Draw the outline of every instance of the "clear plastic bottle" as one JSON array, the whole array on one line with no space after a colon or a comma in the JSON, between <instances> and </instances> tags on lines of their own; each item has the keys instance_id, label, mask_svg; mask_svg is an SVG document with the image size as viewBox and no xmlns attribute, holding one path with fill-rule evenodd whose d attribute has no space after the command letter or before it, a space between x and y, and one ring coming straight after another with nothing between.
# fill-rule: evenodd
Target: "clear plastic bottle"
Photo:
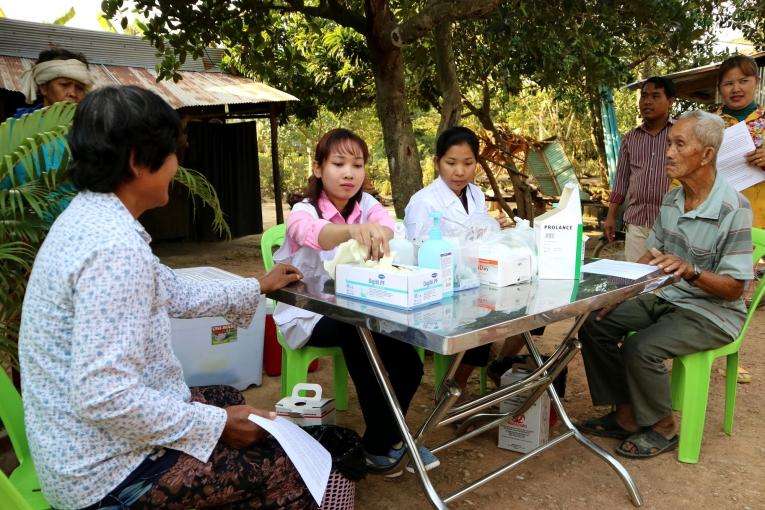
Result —
<instances>
[{"instance_id":1,"label":"clear plastic bottle","mask_svg":"<svg viewBox=\"0 0 765 510\"><path fill-rule=\"evenodd\" d=\"M453 296L454 268L455 263L454 254L451 244L443 239L439 223L441 212L432 212L433 223L428 240L421 245L418 252L418 266L432 268L440 269L444 285L444 297Z\"/></svg>"},{"instance_id":2,"label":"clear plastic bottle","mask_svg":"<svg viewBox=\"0 0 765 510\"><path fill-rule=\"evenodd\" d=\"M389 242L390 250L397 253L393 259L393 264L414 265L416 264L415 255L415 251L413 243L405 238L406 232L405 225L401 222L396 222L394 230L394 238Z\"/></svg>"},{"instance_id":3,"label":"clear plastic bottle","mask_svg":"<svg viewBox=\"0 0 765 510\"><path fill-rule=\"evenodd\" d=\"M529 220L518 217L513 217L516 225L514 230L518 237L524 241L530 249L531 255L531 270L532 278L535 278L537 274L537 257L536 242L533 227L530 226Z\"/></svg>"}]
</instances>

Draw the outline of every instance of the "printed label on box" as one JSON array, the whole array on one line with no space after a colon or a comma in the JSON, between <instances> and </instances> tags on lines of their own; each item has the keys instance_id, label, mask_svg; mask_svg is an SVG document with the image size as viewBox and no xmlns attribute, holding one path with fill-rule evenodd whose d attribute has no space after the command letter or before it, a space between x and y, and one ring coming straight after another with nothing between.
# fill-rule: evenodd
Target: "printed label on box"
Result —
<instances>
[{"instance_id":1,"label":"printed label on box","mask_svg":"<svg viewBox=\"0 0 765 510\"><path fill-rule=\"evenodd\" d=\"M549 438L549 424L550 402L549 397L545 392L522 414L515 416L511 416L499 426L498 447L522 453L527 453L547 442ZM522 394L515 395L500 403L500 413L512 413L525 404L531 390ZM522 370L509 369L502 377L501 383L503 387L525 378L529 373Z\"/></svg>"},{"instance_id":2,"label":"printed label on box","mask_svg":"<svg viewBox=\"0 0 765 510\"><path fill-rule=\"evenodd\" d=\"M237 341L237 327L232 324L224 324L226 325L211 326L211 344L214 345L228 344Z\"/></svg>"},{"instance_id":3,"label":"printed label on box","mask_svg":"<svg viewBox=\"0 0 765 510\"><path fill-rule=\"evenodd\" d=\"M408 309L439 301L443 294L443 288L438 271L410 266L398 266L405 271L388 271L383 269L343 264L339 264L336 269L336 294L358 298L380 303L390 306Z\"/></svg>"}]
</instances>

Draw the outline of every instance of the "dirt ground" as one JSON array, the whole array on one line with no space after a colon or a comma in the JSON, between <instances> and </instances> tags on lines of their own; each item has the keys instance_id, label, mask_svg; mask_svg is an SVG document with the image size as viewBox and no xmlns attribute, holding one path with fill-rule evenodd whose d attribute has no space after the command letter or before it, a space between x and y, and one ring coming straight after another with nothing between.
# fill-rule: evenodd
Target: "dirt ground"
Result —
<instances>
[{"instance_id":1,"label":"dirt ground","mask_svg":"<svg viewBox=\"0 0 765 510\"><path fill-rule=\"evenodd\" d=\"M734 434L728 437L722 430L724 399L723 361L719 360L714 366L700 463L693 465L679 463L672 453L649 460L622 460L641 492L646 509L699 508L756 509L765 507L765 452L762 400L765 387L765 312L764 308L757 313L741 352L742 364L752 373L753 382L738 386ZM608 466L573 440L568 440L452 504L450 508L515 509L610 509L633 508L620 480ZM244 276L257 276L263 273L258 236L249 236L225 243L158 243L154 250L170 267L216 266ZM497 431L492 431L439 454L443 466L431 472L436 488L449 493L465 482L514 458L516 454L497 448ZM371 476L357 484L357 507L366 510L428 507L415 476L406 474L394 480ZM590 402L581 357L577 356L569 366L568 386L564 405L574 420L601 414L605 409L594 409ZM407 421L414 426L419 425L432 402L433 390L432 362L428 357L422 385L411 406ZM264 375L263 385L246 390L248 403L270 409L279 397L279 378ZM338 424L362 431L363 421L352 390L350 409L337 415ZM548 328L540 342L543 351L552 351L569 323L561 323ZM310 379L331 390L331 360L325 359ZM263 208L266 228L275 223L271 204ZM442 428L430 442L434 444L448 438L452 431ZM610 451L618 445L617 440L595 438L597 442ZM478 392L478 380L475 376L471 382L471 391ZM551 436L560 432L554 427Z\"/></svg>"}]
</instances>

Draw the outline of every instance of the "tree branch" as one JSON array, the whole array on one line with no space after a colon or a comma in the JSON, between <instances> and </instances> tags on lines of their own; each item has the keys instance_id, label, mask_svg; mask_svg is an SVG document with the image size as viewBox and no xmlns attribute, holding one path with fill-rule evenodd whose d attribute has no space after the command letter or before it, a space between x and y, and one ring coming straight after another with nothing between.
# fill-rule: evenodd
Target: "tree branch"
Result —
<instances>
[{"instance_id":1,"label":"tree branch","mask_svg":"<svg viewBox=\"0 0 765 510\"><path fill-rule=\"evenodd\" d=\"M494 196L502 209L510 218L514 217L513 212L507 203L504 199L503 193L497 181L485 159L483 157L479 158L479 162L483 169L489 181L491 187L494 193Z\"/></svg>"},{"instance_id":2,"label":"tree branch","mask_svg":"<svg viewBox=\"0 0 765 510\"><path fill-rule=\"evenodd\" d=\"M495 10L502 0L433 0L419 12L395 27L391 32L391 40L394 45L400 47L410 44L433 30L434 27L442 23L457 21L462 19L475 18L486 16Z\"/></svg>"},{"instance_id":3,"label":"tree branch","mask_svg":"<svg viewBox=\"0 0 765 510\"><path fill-rule=\"evenodd\" d=\"M271 10L279 12L287 12L300 13L310 16L318 17L332 21L342 26L353 29L362 34L366 34L367 26L366 21L364 16L353 11L342 5L335 0L322 0L318 6L306 6L302 0L287 0L286 4L278 4L275 2L265 2L258 0L249 0L246 5L246 8L254 12L261 12Z\"/></svg>"}]
</instances>

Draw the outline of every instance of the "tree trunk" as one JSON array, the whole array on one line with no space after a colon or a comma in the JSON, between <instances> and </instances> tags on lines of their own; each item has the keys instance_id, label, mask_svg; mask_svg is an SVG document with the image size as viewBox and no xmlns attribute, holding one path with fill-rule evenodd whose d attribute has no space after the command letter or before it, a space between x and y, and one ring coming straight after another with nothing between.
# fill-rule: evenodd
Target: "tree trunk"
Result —
<instances>
[{"instance_id":1,"label":"tree trunk","mask_svg":"<svg viewBox=\"0 0 765 510\"><path fill-rule=\"evenodd\" d=\"M530 188L516 167L511 155L513 153L497 129L491 117L490 108L490 95L488 86L484 83L483 98L483 103L479 109L466 100L466 105L481 123L482 127L493 134L494 142L507 157L505 161L513 188L515 197L517 211L517 215L522 218L532 220L534 215L533 205ZM505 209L508 214L512 217L512 211Z\"/></svg>"},{"instance_id":2,"label":"tree trunk","mask_svg":"<svg viewBox=\"0 0 765 510\"><path fill-rule=\"evenodd\" d=\"M591 137L596 149L598 157L598 164L602 181L607 188L609 184L607 157L602 119L601 102L600 94L597 88L593 88L591 85L586 85L587 89L588 104L592 121L591 125L592 129Z\"/></svg>"},{"instance_id":3,"label":"tree trunk","mask_svg":"<svg viewBox=\"0 0 765 510\"><path fill-rule=\"evenodd\" d=\"M405 208L413 194L421 188L423 184L421 167L414 133L408 109L405 82L404 66L401 49L392 44L390 35L395 23L386 1L382 0L365 0L365 6L369 28L366 35L367 44L371 52L376 89L376 106L383 133L384 145L389 167L394 206L397 217L403 218Z\"/></svg>"},{"instance_id":4,"label":"tree trunk","mask_svg":"<svg viewBox=\"0 0 765 510\"><path fill-rule=\"evenodd\" d=\"M434 47L435 59L439 82L439 87L442 95L441 116L436 138L445 130L460 123L461 103L461 95L459 81L457 76L453 46L452 27L450 22L445 22L438 25L435 30L435 43Z\"/></svg>"}]
</instances>

